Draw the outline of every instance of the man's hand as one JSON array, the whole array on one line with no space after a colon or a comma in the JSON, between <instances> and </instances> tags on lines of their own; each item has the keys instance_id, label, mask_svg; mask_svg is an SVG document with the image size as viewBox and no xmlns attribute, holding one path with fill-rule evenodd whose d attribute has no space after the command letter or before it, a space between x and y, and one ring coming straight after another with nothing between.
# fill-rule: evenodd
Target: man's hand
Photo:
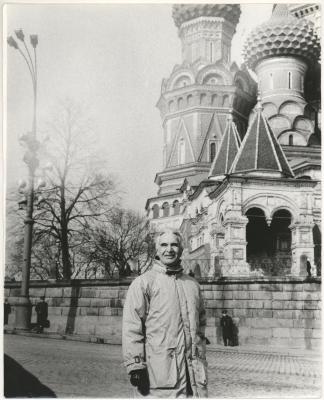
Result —
<instances>
[{"instance_id":1,"label":"man's hand","mask_svg":"<svg viewBox=\"0 0 324 400\"><path fill-rule=\"evenodd\" d=\"M146 369L141 369L137 370L131 371L130 375L130 381L133 386L138 387L139 392L143 395L147 395L149 392L149 385L148 374Z\"/></svg>"}]
</instances>

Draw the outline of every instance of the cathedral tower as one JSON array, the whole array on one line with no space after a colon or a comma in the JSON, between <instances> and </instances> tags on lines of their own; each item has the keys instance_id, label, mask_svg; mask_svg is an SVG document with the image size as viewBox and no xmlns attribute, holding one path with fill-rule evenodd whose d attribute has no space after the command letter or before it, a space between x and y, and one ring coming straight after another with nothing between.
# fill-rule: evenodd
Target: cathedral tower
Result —
<instances>
[{"instance_id":1,"label":"cathedral tower","mask_svg":"<svg viewBox=\"0 0 324 400\"><path fill-rule=\"evenodd\" d=\"M182 45L182 64L175 66L169 78L163 80L160 99L157 104L161 114L164 135L163 148L163 170L157 174L155 181L159 187L157 197L148 200L146 207L149 217L155 219L163 218L162 223L180 225L178 215L185 205L184 187L195 188L203 179L207 179L211 164L217 154L225 128L228 115L231 112L239 133L242 138L247 127L249 114L255 102L256 85L246 68L241 69L234 63L230 63L231 42L241 13L239 4L181 4L173 6L173 17Z\"/></svg>"}]
</instances>

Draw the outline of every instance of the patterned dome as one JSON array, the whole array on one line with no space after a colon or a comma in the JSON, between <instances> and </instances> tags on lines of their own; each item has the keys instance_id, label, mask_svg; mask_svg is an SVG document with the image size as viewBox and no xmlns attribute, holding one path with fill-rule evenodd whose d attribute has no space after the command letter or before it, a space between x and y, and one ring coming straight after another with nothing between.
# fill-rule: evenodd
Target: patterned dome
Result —
<instances>
[{"instance_id":1,"label":"patterned dome","mask_svg":"<svg viewBox=\"0 0 324 400\"><path fill-rule=\"evenodd\" d=\"M303 18L299 19L291 15L286 4L279 4L274 7L272 15L270 19L253 30L248 37L244 45L243 56L249 67L253 69L259 61L265 58L275 56L298 56L303 58L310 63L314 63L319 59L320 53L320 43L319 39L315 33L311 24Z\"/></svg>"},{"instance_id":2,"label":"patterned dome","mask_svg":"<svg viewBox=\"0 0 324 400\"><path fill-rule=\"evenodd\" d=\"M175 24L179 28L182 23L186 22L199 17L218 17L223 18L231 23L236 26L239 20L241 12L240 5L238 4L174 4L172 14Z\"/></svg>"}]
</instances>

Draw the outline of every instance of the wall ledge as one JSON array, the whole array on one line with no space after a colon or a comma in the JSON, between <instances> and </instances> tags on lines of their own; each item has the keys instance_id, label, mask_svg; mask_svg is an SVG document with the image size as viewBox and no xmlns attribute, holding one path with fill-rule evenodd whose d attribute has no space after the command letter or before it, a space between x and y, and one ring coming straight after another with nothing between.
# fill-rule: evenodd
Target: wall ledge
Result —
<instances>
[{"instance_id":1,"label":"wall ledge","mask_svg":"<svg viewBox=\"0 0 324 400\"><path fill-rule=\"evenodd\" d=\"M269 283L282 283L299 284L312 283L321 284L321 277L298 277L288 276L286 277L230 277L208 278L197 278L198 281L202 286L206 284L222 285L227 284L234 284L241 283L239 284ZM34 288L67 287L96 287L100 286L113 287L118 287L123 286L128 287L130 284L137 276L115 280L100 279L92 280L78 279L67 281L69 280L38 280L30 281L30 288ZM4 288L8 289L15 288L20 288L22 282L18 281L16 282L6 281L4 283Z\"/></svg>"}]
</instances>

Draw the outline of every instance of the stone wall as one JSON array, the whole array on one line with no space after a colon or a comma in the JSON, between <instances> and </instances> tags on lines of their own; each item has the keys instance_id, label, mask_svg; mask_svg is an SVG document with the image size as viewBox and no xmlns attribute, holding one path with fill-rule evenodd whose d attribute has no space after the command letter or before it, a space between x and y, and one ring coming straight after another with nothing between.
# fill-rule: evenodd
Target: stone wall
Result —
<instances>
[{"instance_id":1,"label":"stone wall","mask_svg":"<svg viewBox=\"0 0 324 400\"><path fill-rule=\"evenodd\" d=\"M231 315L236 326L239 344L258 344L294 348L320 348L321 344L321 284L319 279L314 279L307 281L298 278L293 280L283 279L274 279L270 281L265 279L259 279L255 282L233 280L232 282L208 284L203 284L205 301L207 312L207 326L206 335L212 343L222 343L222 338L219 324L222 308L228 309L228 315Z\"/></svg>"},{"instance_id":2,"label":"stone wall","mask_svg":"<svg viewBox=\"0 0 324 400\"><path fill-rule=\"evenodd\" d=\"M252 281L244 279L227 279L205 282L201 281L207 313L207 326L206 335L212 344L221 343L222 337L219 322L223 308L227 309L229 315L233 317L237 329L238 344L265 344L271 346L283 346L291 348L320 348L321 336L321 282L319 278L313 278L309 280L298 278L290 279L286 278L272 279L259 278ZM86 340L110 343L121 343L121 330L122 308L130 280L110 283L101 281L72 281L70 285L62 282L32 282L30 289L30 298L33 305L37 302L40 296L44 295L49 306L49 314L50 326L46 331L62 335L72 335L79 336ZM10 283L5 284L5 295L8 299L13 309L9 319L9 327L14 326L14 305L20 291L18 283ZM33 307L32 318L32 323L36 322L36 315Z\"/></svg>"}]
</instances>

